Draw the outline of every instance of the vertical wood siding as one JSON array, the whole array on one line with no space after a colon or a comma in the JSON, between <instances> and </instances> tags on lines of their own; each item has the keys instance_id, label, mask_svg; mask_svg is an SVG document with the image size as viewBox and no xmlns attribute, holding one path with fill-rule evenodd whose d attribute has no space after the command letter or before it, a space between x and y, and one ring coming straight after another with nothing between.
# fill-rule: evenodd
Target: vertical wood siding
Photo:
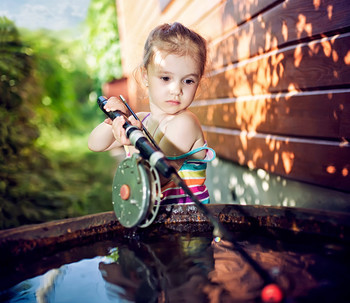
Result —
<instances>
[{"instance_id":1,"label":"vertical wood siding","mask_svg":"<svg viewBox=\"0 0 350 303\"><path fill-rule=\"evenodd\" d=\"M161 23L178 21L202 34L209 41L210 69L192 106L191 110L199 117L209 143L221 157L251 168L261 168L281 176L343 191L350 192L350 84L350 0L290 0L286 1L260 0L173 0L161 11L160 0L117 0L118 19L121 37L123 68L125 76L129 78L128 83L130 102L135 109L142 110L148 107L141 86L134 80L133 71L141 62L143 45L150 30Z\"/></svg>"}]
</instances>

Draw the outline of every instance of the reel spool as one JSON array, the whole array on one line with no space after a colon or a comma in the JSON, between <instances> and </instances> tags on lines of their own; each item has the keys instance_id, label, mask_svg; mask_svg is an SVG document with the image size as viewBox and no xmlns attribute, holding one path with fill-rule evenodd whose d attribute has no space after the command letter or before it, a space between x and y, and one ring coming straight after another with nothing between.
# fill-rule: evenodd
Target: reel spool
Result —
<instances>
[{"instance_id":1,"label":"reel spool","mask_svg":"<svg viewBox=\"0 0 350 303\"><path fill-rule=\"evenodd\" d=\"M143 159L139 154L135 153L131 157L124 159L119 165L113 180L112 195L113 206L116 216L121 224L125 227L129 228L137 226L145 228L150 225L154 220L158 212L160 206L161 186L158 171L150 165L148 161Z\"/></svg>"}]
</instances>

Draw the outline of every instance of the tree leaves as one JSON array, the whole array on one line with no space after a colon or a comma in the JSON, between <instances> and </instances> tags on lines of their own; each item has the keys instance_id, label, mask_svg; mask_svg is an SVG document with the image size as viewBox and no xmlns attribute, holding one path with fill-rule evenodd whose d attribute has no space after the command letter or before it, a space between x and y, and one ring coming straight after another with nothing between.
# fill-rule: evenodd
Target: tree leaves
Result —
<instances>
[{"instance_id":1,"label":"tree leaves","mask_svg":"<svg viewBox=\"0 0 350 303\"><path fill-rule=\"evenodd\" d=\"M95 100L89 101L94 86L93 81L87 72L85 56L80 39L59 38L56 32L42 30L33 32L24 30L18 31L14 23L5 18L0 18L0 181L0 229L64 218L112 209L110 198L113 165L108 171L112 160L108 154L100 155L89 152L87 148L87 137L92 128L104 117L97 108Z\"/></svg>"},{"instance_id":2,"label":"tree leaves","mask_svg":"<svg viewBox=\"0 0 350 303\"><path fill-rule=\"evenodd\" d=\"M121 59L119 37L117 25L117 18L115 0L91 0L90 6L87 14L85 31L84 35L85 39L85 47L87 55L87 64L88 64L91 76L100 84L122 77Z\"/></svg>"}]
</instances>

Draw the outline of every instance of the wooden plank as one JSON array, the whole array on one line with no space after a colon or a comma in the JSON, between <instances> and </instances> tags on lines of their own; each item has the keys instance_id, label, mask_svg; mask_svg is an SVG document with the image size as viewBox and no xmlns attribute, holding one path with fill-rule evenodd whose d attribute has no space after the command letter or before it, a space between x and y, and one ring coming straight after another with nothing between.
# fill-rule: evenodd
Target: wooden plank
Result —
<instances>
[{"instance_id":1,"label":"wooden plank","mask_svg":"<svg viewBox=\"0 0 350 303\"><path fill-rule=\"evenodd\" d=\"M213 68L221 67L231 63L241 61L280 47L286 44L290 44L308 38L316 37L331 32L339 31L350 26L350 2L347 0L338 0L340 1L329 0L319 1L291 0L282 3L263 13L257 17L235 29L226 35L221 35L221 38L216 41L211 45L210 49L212 56L212 64ZM206 31L210 32L210 26L204 29L204 25L202 31ZM216 23L220 23L220 16L217 16ZM231 15L235 16L234 10Z\"/></svg>"},{"instance_id":2,"label":"wooden plank","mask_svg":"<svg viewBox=\"0 0 350 303\"><path fill-rule=\"evenodd\" d=\"M228 32L231 31L238 26L272 5L281 2L281 0L248 0L244 1L238 0L230 0L226 1L222 1L221 5L214 7L209 14L203 14L203 18L193 23L193 28L204 35L208 40L212 41L216 39L219 39Z\"/></svg>"},{"instance_id":3,"label":"wooden plank","mask_svg":"<svg viewBox=\"0 0 350 303\"><path fill-rule=\"evenodd\" d=\"M154 19L158 19L161 13L159 4L159 0L153 0L149 1L144 1L141 6L139 1L135 2L131 9L139 13L134 16L133 21L128 28L128 31L131 37L138 39L141 36L145 36L140 34L145 30L148 31L149 26L147 26L147 23L154 20ZM143 45L146 40L141 40Z\"/></svg>"},{"instance_id":4,"label":"wooden plank","mask_svg":"<svg viewBox=\"0 0 350 303\"><path fill-rule=\"evenodd\" d=\"M151 30L158 25L165 23L180 22L186 26L192 28L192 24L195 22L208 12L218 5L222 0L187 0L185 1L172 1L169 7L162 13L154 14L146 14L142 13L144 19L141 27L138 27L137 32L135 36L141 37L145 40Z\"/></svg>"},{"instance_id":5,"label":"wooden plank","mask_svg":"<svg viewBox=\"0 0 350 303\"><path fill-rule=\"evenodd\" d=\"M177 20L192 2L194 0L190 0L176 1L176 0L171 2L170 7L162 14L160 16L157 22L159 24L165 23L168 22L173 22Z\"/></svg>"},{"instance_id":6,"label":"wooden plank","mask_svg":"<svg viewBox=\"0 0 350 303\"><path fill-rule=\"evenodd\" d=\"M331 138L339 140L346 138L350 139L350 88L346 89L274 94L222 99L206 100L198 101L194 102L190 108L196 115L203 125L220 127L230 129L236 129L245 130L251 132L257 132L284 135L322 138Z\"/></svg>"},{"instance_id":7,"label":"wooden plank","mask_svg":"<svg viewBox=\"0 0 350 303\"><path fill-rule=\"evenodd\" d=\"M199 22L203 19L203 17L209 13L218 6L222 2L224 1L221 0L192 0L189 4L181 13L177 18L175 21L182 22L180 23L187 24L190 28L194 28L193 24L195 24Z\"/></svg>"},{"instance_id":8,"label":"wooden plank","mask_svg":"<svg viewBox=\"0 0 350 303\"><path fill-rule=\"evenodd\" d=\"M261 168L272 173L296 180L345 191L350 192L350 143L338 143L330 141L273 136L268 134L252 133L224 129L213 127L203 127L209 146L213 147L218 155L223 158L239 163L241 165L246 165L251 168Z\"/></svg>"},{"instance_id":9,"label":"wooden plank","mask_svg":"<svg viewBox=\"0 0 350 303\"><path fill-rule=\"evenodd\" d=\"M176 21L191 3L191 0L181 1L173 1L165 11L166 12L161 13L158 0L150 0L141 3L139 0L118 0L118 12L119 24L122 39L121 44L122 48L123 68L124 75L132 78L132 74L135 69L142 61L143 46L151 30L158 25L163 23ZM130 95L134 95L131 90Z\"/></svg>"},{"instance_id":10,"label":"wooden plank","mask_svg":"<svg viewBox=\"0 0 350 303\"><path fill-rule=\"evenodd\" d=\"M140 36L140 28L143 29L144 25L150 18L154 18L159 16L160 12L158 0L150 0L145 2L141 7L139 1L135 0L130 1L118 0L117 4L118 12L118 22L121 41L121 49L123 72L125 77L131 76L134 70L142 61L142 50L145 42L145 38ZM143 15L141 12L143 9Z\"/></svg>"},{"instance_id":11,"label":"wooden plank","mask_svg":"<svg viewBox=\"0 0 350 303\"><path fill-rule=\"evenodd\" d=\"M230 65L224 68L213 71L208 78L208 84L204 86L199 95L201 99L210 99L242 96L283 92L299 90L326 88L333 88L350 84L350 33L346 33L313 41L309 43L302 43L298 45L286 47L275 51Z\"/></svg>"}]
</instances>

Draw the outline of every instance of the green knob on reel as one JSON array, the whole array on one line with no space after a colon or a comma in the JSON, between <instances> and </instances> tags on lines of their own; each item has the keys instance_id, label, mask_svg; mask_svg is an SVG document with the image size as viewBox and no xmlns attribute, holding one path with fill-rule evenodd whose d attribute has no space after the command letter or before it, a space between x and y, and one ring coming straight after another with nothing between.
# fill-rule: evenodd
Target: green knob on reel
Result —
<instances>
[{"instance_id":1,"label":"green knob on reel","mask_svg":"<svg viewBox=\"0 0 350 303\"><path fill-rule=\"evenodd\" d=\"M129 228L138 226L141 227L147 227L153 222L158 212L160 204L161 186L158 172L155 168L151 167L148 161L141 158L139 154L135 153L129 158L124 159L119 165L113 180L112 195L113 206L116 216L121 224L125 227Z\"/></svg>"}]
</instances>

